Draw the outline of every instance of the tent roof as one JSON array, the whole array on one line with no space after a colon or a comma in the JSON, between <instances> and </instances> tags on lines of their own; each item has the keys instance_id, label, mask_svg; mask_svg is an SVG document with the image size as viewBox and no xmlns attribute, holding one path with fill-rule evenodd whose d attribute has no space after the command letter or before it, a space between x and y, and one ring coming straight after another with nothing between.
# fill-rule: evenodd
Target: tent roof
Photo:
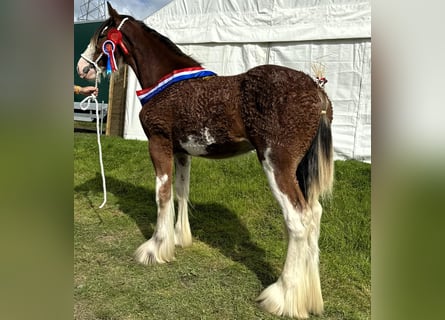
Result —
<instances>
[{"instance_id":1,"label":"tent roof","mask_svg":"<svg viewBox=\"0 0 445 320\"><path fill-rule=\"evenodd\" d=\"M339 0L335 1L327 0L279 0L275 1L265 0L175 0L143 21L178 44L213 43L280 42L337 39L364 38L371 38L371 6L369 0Z\"/></svg>"}]
</instances>

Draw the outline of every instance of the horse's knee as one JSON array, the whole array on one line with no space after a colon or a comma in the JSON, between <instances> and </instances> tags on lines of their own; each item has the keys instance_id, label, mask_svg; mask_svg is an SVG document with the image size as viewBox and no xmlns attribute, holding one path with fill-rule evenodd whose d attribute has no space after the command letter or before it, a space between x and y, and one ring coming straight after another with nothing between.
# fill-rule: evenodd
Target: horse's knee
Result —
<instances>
[{"instance_id":1,"label":"horse's knee","mask_svg":"<svg viewBox=\"0 0 445 320\"><path fill-rule=\"evenodd\" d=\"M171 188L169 182L168 184L169 178L167 174L164 175L159 177L158 175L156 178L156 201L157 205L161 208L165 206L170 201L171 197Z\"/></svg>"}]
</instances>

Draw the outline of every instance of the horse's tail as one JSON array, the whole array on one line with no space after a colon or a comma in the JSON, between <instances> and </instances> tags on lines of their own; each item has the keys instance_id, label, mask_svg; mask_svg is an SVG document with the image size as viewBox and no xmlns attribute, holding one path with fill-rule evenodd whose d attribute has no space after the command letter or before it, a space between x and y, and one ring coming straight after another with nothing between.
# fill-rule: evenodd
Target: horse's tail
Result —
<instances>
[{"instance_id":1,"label":"horse's tail","mask_svg":"<svg viewBox=\"0 0 445 320\"><path fill-rule=\"evenodd\" d=\"M334 172L333 154L332 135L331 131L332 109L331 104L323 89L319 89L318 94L321 100L321 112L319 126L315 137L310 147L297 168L297 178L301 189L306 200L312 205L320 196L325 197L330 195L332 191Z\"/></svg>"}]
</instances>

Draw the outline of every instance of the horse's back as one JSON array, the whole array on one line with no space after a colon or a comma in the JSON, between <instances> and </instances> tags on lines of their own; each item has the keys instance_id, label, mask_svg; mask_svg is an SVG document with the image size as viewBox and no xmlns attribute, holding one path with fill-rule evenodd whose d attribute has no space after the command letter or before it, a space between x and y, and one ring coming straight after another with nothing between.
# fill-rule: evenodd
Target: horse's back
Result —
<instances>
[{"instance_id":1,"label":"horse's back","mask_svg":"<svg viewBox=\"0 0 445 320\"><path fill-rule=\"evenodd\" d=\"M274 83L282 83L286 82L293 83L298 83L299 87L311 88L315 88L316 84L312 78L304 72L287 67L283 66L267 64L254 67L245 72L246 76L251 79L256 78L260 80L262 79Z\"/></svg>"}]
</instances>

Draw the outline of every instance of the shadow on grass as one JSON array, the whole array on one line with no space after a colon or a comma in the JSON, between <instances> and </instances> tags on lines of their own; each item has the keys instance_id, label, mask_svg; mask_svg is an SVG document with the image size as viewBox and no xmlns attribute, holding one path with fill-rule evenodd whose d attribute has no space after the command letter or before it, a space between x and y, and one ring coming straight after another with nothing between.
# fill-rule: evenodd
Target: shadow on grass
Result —
<instances>
[{"instance_id":1,"label":"shadow on grass","mask_svg":"<svg viewBox=\"0 0 445 320\"><path fill-rule=\"evenodd\" d=\"M235 213L218 203L195 203L189 210L190 223L193 237L206 243L234 261L240 262L256 274L264 287L276 280L276 273L269 263L265 260L265 251L252 242L249 231L239 219ZM131 184L112 177L106 177L107 191L116 196L118 209L133 219L146 239L151 237L156 220L157 213L154 190ZM102 177L98 174L95 178L75 187L74 191L79 193L86 192L102 192Z\"/></svg>"}]
</instances>

